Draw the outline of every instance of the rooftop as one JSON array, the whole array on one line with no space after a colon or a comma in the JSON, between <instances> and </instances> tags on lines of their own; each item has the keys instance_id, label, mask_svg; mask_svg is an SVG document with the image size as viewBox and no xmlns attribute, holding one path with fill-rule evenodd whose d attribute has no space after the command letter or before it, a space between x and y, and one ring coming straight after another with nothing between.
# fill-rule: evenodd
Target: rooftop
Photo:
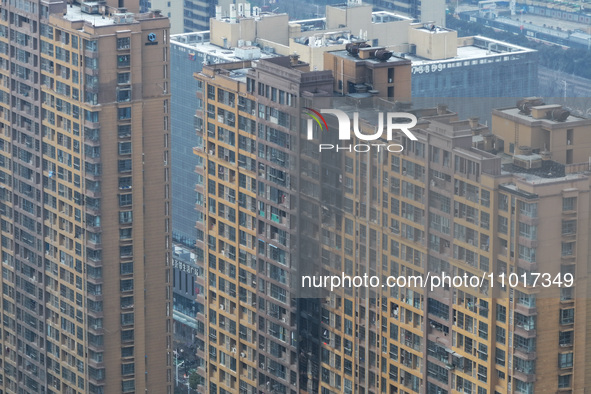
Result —
<instances>
[{"instance_id":1,"label":"rooftop","mask_svg":"<svg viewBox=\"0 0 591 394\"><path fill-rule=\"evenodd\" d=\"M436 62L438 63L455 62L459 60L464 60L488 58L494 59L512 54L534 53L536 50L531 49L515 45L481 36L475 36L473 44L460 46L458 44L456 57L442 60L432 60L421 57L415 55L405 54L404 57L412 61L413 65L421 65L430 64ZM458 41L465 39L461 38Z\"/></svg>"},{"instance_id":2,"label":"rooftop","mask_svg":"<svg viewBox=\"0 0 591 394\"><path fill-rule=\"evenodd\" d=\"M538 121L550 124L563 124L568 123L585 121L591 124L591 120L576 116L571 114L567 117L565 121L559 121L551 119L545 118L535 118L531 116L520 111L520 109L513 107L514 108L509 108L494 110L494 112L500 112L510 116L532 122ZM535 106L531 109L542 109L549 108L547 109L555 108L557 105L544 105L540 106Z\"/></svg>"},{"instance_id":3,"label":"rooftop","mask_svg":"<svg viewBox=\"0 0 591 394\"><path fill-rule=\"evenodd\" d=\"M142 14L138 14L127 12L125 8L114 8L106 6L98 2L85 2L81 4L77 3L70 3L64 9L67 13L58 15L65 20L72 22L83 22L94 27L132 24L144 19L164 18L159 11L155 11Z\"/></svg>"},{"instance_id":4,"label":"rooftop","mask_svg":"<svg viewBox=\"0 0 591 394\"><path fill-rule=\"evenodd\" d=\"M174 46L180 46L185 48L189 51L196 51L210 55L225 62L232 62L242 60L246 52L255 50L260 52L257 58L270 58L278 56L277 54L265 52L261 51L259 47L254 47L250 41L246 41L244 47L232 48L225 48L209 43L209 31L203 31L201 32L179 34L171 36L171 44ZM243 60L251 60L246 58Z\"/></svg>"},{"instance_id":5,"label":"rooftop","mask_svg":"<svg viewBox=\"0 0 591 394\"><path fill-rule=\"evenodd\" d=\"M97 13L95 14L91 14L82 11L82 7L77 4L70 4L67 8L67 13L63 17L63 18L72 22L83 21L89 23L93 26L102 26L113 25L117 23L111 18ZM98 3L86 3L89 5L98 7ZM131 20L135 21L132 15Z\"/></svg>"}]
</instances>

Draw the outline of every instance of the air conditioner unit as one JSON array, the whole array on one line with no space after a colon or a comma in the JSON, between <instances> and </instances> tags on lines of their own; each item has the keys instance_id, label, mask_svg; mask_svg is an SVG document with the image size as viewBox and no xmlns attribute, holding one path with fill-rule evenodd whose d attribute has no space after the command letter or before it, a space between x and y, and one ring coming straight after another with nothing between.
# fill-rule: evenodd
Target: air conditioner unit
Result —
<instances>
[{"instance_id":1,"label":"air conditioner unit","mask_svg":"<svg viewBox=\"0 0 591 394\"><path fill-rule=\"evenodd\" d=\"M241 358L245 358L246 356L245 352L241 352L240 354Z\"/></svg>"},{"instance_id":2,"label":"air conditioner unit","mask_svg":"<svg viewBox=\"0 0 591 394\"><path fill-rule=\"evenodd\" d=\"M260 363L260 367L261 369L265 369L265 364L264 363Z\"/></svg>"},{"instance_id":3,"label":"air conditioner unit","mask_svg":"<svg viewBox=\"0 0 591 394\"><path fill-rule=\"evenodd\" d=\"M231 351L232 353L236 353L236 348L234 347L232 347Z\"/></svg>"},{"instance_id":4,"label":"air conditioner unit","mask_svg":"<svg viewBox=\"0 0 591 394\"><path fill-rule=\"evenodd\" d=\"M221 311L225 310L225 305L224 304L220 304L220 310L223 310Z\"/></svg>"}]
</instances>

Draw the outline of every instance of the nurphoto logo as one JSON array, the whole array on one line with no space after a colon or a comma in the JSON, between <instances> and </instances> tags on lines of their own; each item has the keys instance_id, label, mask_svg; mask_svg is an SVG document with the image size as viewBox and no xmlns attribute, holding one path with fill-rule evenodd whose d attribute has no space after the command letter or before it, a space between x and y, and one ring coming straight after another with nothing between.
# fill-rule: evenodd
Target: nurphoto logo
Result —
<instances>
[{"instance_id":1,"label":"nurphoto logo","mask_svg":"<svg viewBox=\"0 0 591 394\"><path fill-rule=\"evenodd\" d=\"M353 112L353 131L356 137L362 141L375 141L381 138L384 133L384 123L386 123L386 140L391 142L394 131L401 131L411 140L418 140L409 129L413 127L417 124L417 119L415 115L410 113L398 112L378 113L378 124L377 128L373 134L365 134L360 131L359 126L359 112ZM335 109L322 109L318 111L308 107L305 107L310 117L307 121L307 139L310 140L314 139L313 135L314 121L318 125L321 131L328 130L328 126L323 114L328 114L333 115L337 118L338 124L338 139L343 141L347 140L351 140L351 119L344 111ZM372 148L378 151L384 149L390 152L397 153L402 152L404 148L401 144L379 143L366 143L351 145L319 144L319 152L326 150L333 150L338 151L345 150L351 152L369 152ZM399 123L403 119L411 120L409 122Z\"/></svg>"}]
</instances>

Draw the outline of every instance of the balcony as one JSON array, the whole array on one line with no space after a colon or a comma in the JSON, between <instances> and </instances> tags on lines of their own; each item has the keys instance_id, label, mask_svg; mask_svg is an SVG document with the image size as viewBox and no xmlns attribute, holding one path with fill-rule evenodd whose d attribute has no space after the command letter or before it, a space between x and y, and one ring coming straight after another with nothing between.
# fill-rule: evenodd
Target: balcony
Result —
<instances>
[{"instance_id":1,"label":"balcony","mask_svg":"<svg viewBox=\"0 0 591 394\"><path fill-rule=\"evenodd\" d=\"M513 373L513 377L518 379L524 382L530 383L535 381L536 377L535 372L531 371L532 372L526 372L519 370L515 368Z\"/></svg>"},{"instance_id":2,"label":"balcony","mask_svg":"<svg viewBox=\"0 0 591 394\"><path fill-rule=\"evenodd\" d=\"M576 260L576 255L572 254L573 255L565 255L561 256L561 262L564 264L571 264L575 262Z\"/></svg>"},{"instance_id":3,"label":"balcony","mask_svg":"<svg viewBox=\"0 0 591 394\"><path fill-rule=\"evenodd\" d=\"M521 245L523 245L529 248L536 248L538 247L538 243L537 240L536 240L526 237L520 235L518 238L518 243Z\"/></svg>"},{"instance_id":4,"label":"balcony","mask_svg":"<svg viewBox=\"0 0 591 394\"><path fill-rule=\"evenodd\" d=\"M93 187L89 187L86 189L86 193L88 197L97 198L101 198L101 192L100 187L91 188Z\"/></svg>"},{"instance_id":5,"label":"balcony","mask_svg":"<svg viewBox=\"0 0 591 394\"><path fill-rule=\"evenodd\" d=\"M92 249L102 249L102 245L101 243L97 243L94 241L88 238L87 239L87 243L86 241L87 246L91 248Z\"/></svg>"},{"instance_id":6,"label":"balcony","mask_svg":"<svg viewBox=\"0 0 591 394\"><path fill-rule=\"evenodd\" d=\"M519 220L525 224L536 226L539 224L539 218L535 217L531 217L526 215L520 215Z\"/></svg>"},{"instance_id":7,"label":"balcony","mask_svg":"<svg viewBox=\"0 0 591 394\"><path fill-rule=\"evenodd\" d=\"M532 262L519 258L517 260L517 266L526 270L527 271L536 272L538 267L537 262Z\"/></svg>"},{"instance_id":8,"label":"balcony","mask_svg":"<svg viewBox=\"0 0 591 394\"><path fill-rule=\"evenodd\" d=\"M571 217L575 217L577 215L577 211L575 210L563 210L562 212L562 216L570 218Z\"/></svg>"},{"instance_id":9,"label":"balcony","mask_svg":"<svg viewBox=\"0 0 591 394\"><path fill-rule=\"evenodd\" d=\"M533 307L526 305L518 303L516 303L515 306L515 311L521 314L526 316L530 316L537 315L537 309L535 306Z\"/></svg>"},{"instance_id":10,"label":"balcony","mask_svg":"<svg viewBox=\"0 0 591 394\"><path fill-rule=\"evenodd\" d=\"M516 346L514 349L514 355L522 359L530 361L530 360L534 360L538 357L534 349L526 347L520 346Z\"/></svg>"},{"instance_id":11,"label":"balcony","mask_svg":"<svg viewBox=\"0 0 591 394\"><path fill-rule=\"evenodd\" d=\"M515 334L516 334L525 338L533 338L537 336L536 330L532 328L529 328L525 326L521 325L516 325L515 328Z\"/></svg>"}]
</instances>

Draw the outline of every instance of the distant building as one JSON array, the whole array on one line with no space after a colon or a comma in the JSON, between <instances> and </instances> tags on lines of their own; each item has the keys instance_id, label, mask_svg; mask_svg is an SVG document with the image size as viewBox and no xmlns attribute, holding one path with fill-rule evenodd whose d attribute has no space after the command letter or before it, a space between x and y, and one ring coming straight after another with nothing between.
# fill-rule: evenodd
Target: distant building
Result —
<instances>
[{"instance_id":1,"label":"distant building","mask_svg":"<svg viewBox=\"0 0 591 394\"><path fill-rule=\"evenodd\" d=\"M164 15L170 18L171 24L171 34L177 34L191 32L209 30L210 20L215 14L217 4L228 7L231 2L230 0L141 0L142 9L146 11L151 10L158 10Z\"/></svg>"},{"instance_id":2,"label":"distant building","mask_svg":"<svg viewBox=\"0 0 591 394\"><path fill-rule=\"evenodd\" d=\"M204 270L202 266L198 266L195 254L188 249L177 246L173 247L173 268L174 336L176 341L187 344L192 344L197 340L198 345L203 345L202 335L196 335L205 333L203 319L197 320L199 316L204 317L204 306L201 297L203 297L203 274Z\"/></svg>"},{"instance_id":3,"label":"distant building","mask_svg":"<svg viewBox=\"0 0 591 394\"><path fill-rule=\"evenodd\" d=\"M446 2L442 0L372 0L371 3L378 9L404 14L424 23L431 22L441 26L445 26L446 10Z\"/></svg>"},{"instance_id":4,"label":"distant building","mask_svg":"<svg viewBox=\"0 0 591 394\"><path fill-rule=\"evenodd\" d=\"M458 38L456 31L434 26L415 25L409 34L409 51L403 56L412 61L412 97L525 97L537 95L538 61L538 52L534 50L480 36Z\"/></svg>"}]
</instances>

